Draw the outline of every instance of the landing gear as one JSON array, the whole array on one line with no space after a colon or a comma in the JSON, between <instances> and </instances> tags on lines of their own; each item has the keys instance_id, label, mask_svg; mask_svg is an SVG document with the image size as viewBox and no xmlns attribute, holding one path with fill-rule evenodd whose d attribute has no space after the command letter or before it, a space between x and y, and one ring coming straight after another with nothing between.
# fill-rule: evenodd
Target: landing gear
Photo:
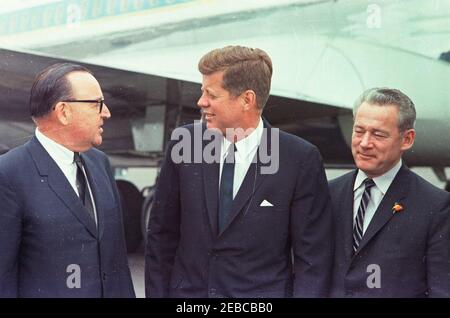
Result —
<instances>
[{"instance_id":1,"label":"landing gear","mask_svg":"<svg viewBox=\"0 0 450 318\"><path fill-rule=\"evenodd\" d=\"M445 190L448 192L450 192L450 181L447 181L445 186Z\"/></svg>"},{"instance_id":2,"label":"landing gear","mask_svg":"<svg viewBox=\"0 0 450 318\"><path fill-rule=\"evenodd\" d=\"M153 205L154 193L155 189L154 186L150 186L152 187L148 187L144 188L142 192L144 197L144 202L142 206L141 219L141 230L143 238L144 243L144 247L146 245L148 224L150 217L150 213Z\"/></svg>"}]
</instances>

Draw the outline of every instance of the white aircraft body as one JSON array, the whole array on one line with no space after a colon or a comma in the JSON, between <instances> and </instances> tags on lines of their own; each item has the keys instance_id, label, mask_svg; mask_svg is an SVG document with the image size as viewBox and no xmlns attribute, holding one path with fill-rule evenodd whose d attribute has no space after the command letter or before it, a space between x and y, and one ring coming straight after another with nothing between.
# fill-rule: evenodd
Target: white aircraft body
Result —
<instances>
[{"instance_id":1,"label":"white aircraft body","mask_svg":"<svg viewBox=\"0 0 450 318\"><path fill-rule=\"evenodd\" d=\"M416 105L417 114L415 146L404 157L409 166L431 166L442 181L447 181L444 168L450 165L450 0L253 0L23 0L0 4L0 151L5 151L26 141L33 134L34 126L29 118L27 105L30 87L36 72L57 61L73 61L89 66L100 81L113 116L106 124L104 142L101 148L110 155L115 166L159 165L165 145L174 127L198 119L200 115L196 102L200 94L201 76L197 69L198 60L208 51L228 45L244 45L264 49L272 57L274 69L271 96L263 114L273 125L305 138L318 146L328 167L352 166L352 159L349 145L352 126L352 104L363 90L372 87L398 88L410 96Z\"/></svg>"}]
</instances>

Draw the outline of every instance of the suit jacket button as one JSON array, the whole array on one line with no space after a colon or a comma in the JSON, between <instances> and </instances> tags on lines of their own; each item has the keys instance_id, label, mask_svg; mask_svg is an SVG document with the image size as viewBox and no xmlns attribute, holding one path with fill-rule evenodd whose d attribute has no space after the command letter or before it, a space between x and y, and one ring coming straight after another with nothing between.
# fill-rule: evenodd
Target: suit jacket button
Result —
<instances>
[{"instance_id":1,"label":"suit jacket button","mask_svg":"<svg viewBox=\"0 0 450 318\"><path fill-rule=\"evenodd\" d=\"M102 272L102 280L105 281L106 279L106 273L104 272Z\"/></svg>"},{"instance_id":2,"label":"suit jacket button","mask_svg":"<svg viewBox=\"0 0 450 318\"><path fill-rule=\"evenodd\" d=\"M214 288L210 288L209 293L210 296L215 296L216 295L216 291L218 291Z\"/></svg>"}]
</instances>

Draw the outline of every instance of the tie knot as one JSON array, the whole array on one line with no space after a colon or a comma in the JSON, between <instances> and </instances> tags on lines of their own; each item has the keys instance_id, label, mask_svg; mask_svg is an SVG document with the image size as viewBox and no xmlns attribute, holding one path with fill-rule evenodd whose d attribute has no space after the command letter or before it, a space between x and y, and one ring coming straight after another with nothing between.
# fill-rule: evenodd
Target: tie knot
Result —
<instances>
[{"instance_id":1,"label":"tie knot","mask_svg":"<svg viewBox=\"0 0 450 318\"><path fill-rule=\"evenodd\" d=\"M81 164L82 163L80 155L78 152L74 152L74 163L79 164Z\"/></svg>"},{"instance_id":2,"label":"tie knot","mask_svg":"<svg viewBox=\"0 0 450 318\"><path fill-rule=\"evenodd\" d=\"M366 191L367 190L371 188L371 187L375 186L375 184L373 180L368 178L367 177L364 181Z\"/></svg>"}]
</instances>

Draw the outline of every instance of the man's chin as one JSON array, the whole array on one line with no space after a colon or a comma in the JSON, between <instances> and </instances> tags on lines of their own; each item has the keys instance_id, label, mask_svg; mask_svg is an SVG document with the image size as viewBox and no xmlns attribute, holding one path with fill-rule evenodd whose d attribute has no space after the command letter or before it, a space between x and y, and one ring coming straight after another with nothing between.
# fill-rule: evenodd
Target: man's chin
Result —
<instances>
[{"instance_id":1,"label":"man's chin","mask_svg":"<svg viewBox=\"0 0 450 318\"><path fill-rule=\"evenodd\" d=\"M206 126L208 130L211 130L217 132L222 133L222 130L218 128L218 127L212 124L208 123L207 122Z\"/></svg>"},{"instance_id":2,"label":"man's chin","mask_svg":"<svg viewBox=\"0 0 450 318\"><path fill-rule=\"evenodd\" d=\"M102 143L102 138L101 136L96 138L95 138L92 144L92 146L97 147L101 145Z\"/></svg>"},{"instance_id":3,"label":"man's chin","mask_svg":"<svg viewBox=\"0 0 450 318\"><path fill-rule=\"evenodd\" d=\"M356 165L358 169L362 171L368 175L371 175L374 170L375 167L373 165L366 163L368 162L362 161L364 162L356 162Z\"/></svg>"}]
</instances>

